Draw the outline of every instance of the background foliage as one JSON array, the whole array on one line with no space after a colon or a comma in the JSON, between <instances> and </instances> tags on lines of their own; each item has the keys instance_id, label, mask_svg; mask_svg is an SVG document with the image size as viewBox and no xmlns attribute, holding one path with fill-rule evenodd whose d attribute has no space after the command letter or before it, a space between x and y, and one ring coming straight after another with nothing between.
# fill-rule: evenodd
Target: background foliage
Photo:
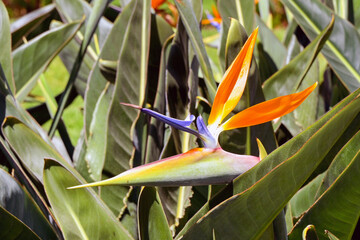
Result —
<instances>
[{"instance_id":1,"label":"background foliage","mask_svg":"<svg viewBox=\"0 0 360 240\"><path fill-rule=\"evenodd\" d=\"M0 143L0 238L5 239L250 239L356 239L360 209L360 150L359 146L360 112L360 1L276 0L244 1L232 0L204 1L196 0L168 1L154 9L150 0L93 1L75 0L55 0L23 6L5 1L0 2L0 118L2 123ZM174 118L185 119L189 114L200 115L206 120L221 77L255 26L259 26L259 35L245 93L234 112L275 97L297 92L319 81L319 86L300 107L293 112L270 123L221 133L220 140L222 148L233 153L259 155L256 140L260 139L268 154L259 164L226 185L186 187L135 187L113 186L73 190L65 190L70 186L106 179L134 167L186 151L198 145L196 139L119 103L124 102L150 108ZM201 23L210 13L216 16L212 4L216 6L222 20L219 28ZM32 11L24 15L26 6Z\"/></svg>"}]
</instances>

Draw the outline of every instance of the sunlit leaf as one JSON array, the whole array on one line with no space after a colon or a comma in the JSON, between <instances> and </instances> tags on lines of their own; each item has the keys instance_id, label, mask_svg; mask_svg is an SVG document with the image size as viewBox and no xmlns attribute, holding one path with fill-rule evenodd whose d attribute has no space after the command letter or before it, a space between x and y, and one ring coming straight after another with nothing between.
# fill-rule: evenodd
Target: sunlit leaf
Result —
<instances>
[{"instance_id":1,"label":"sunlit leaf","mask_svg":"<svg viewBox=\"0 0 360 240\"><path fill-rule=\"evenodd\" d=\"M107 239L111 238L122 239L133 239L129 234L113 215L111 212L97 196L92 189L83 189L72 191L66 189L67 187L80 183L77 177L72 174L67 168L59 164L57 161L46 159L44 169L44 185L46 193L56 217L59 222L61 228L66 239L72 239L76 238L81 239Z\"/></svg>"},{"instance_id":2,"label":"sunlit leaf","mask_svg":"<svg viewBox=\"0 0 360 240\"><path fill-rule=\"evenodd\" d=\"M12 68L11 51L11 43L10 22L9 17L5 6L3 2L1 0L0 5L0 52L1 50L0 59L0 63L2 67L5 76L11 89L11 91L15 92L15 84L13 80L12 74L13 74Z\"/></svg>"}]
</instances>

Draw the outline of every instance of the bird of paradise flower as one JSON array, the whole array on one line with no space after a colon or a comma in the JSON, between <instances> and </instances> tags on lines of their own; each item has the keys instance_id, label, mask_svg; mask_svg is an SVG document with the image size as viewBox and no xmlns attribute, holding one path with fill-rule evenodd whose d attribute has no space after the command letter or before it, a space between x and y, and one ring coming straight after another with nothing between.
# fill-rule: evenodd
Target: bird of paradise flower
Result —
<instances>
[{"instance_id":1,"label":"bird of paradise flower","mask_svg":"<svg viewBox=\"0 0 360 240\"><path fill-rule=\"evenodd\" d=\"M296 109L316 87L317 83L298 93L288 95L279 97L257 104L242 111L236 114L223 123L224 118L234 109L241 97L244 91L251 63L256 37L259 29L255 29L246 42L240 52L225 73L216 93L209 117L207 127L200 115L196 119L196 123L197 131L189 127L195 120L195 116L191 115L185 120L180 120L169 117L148 109L129 104L124 104L129 106L134 107L149 115L158 119L180 130L193 134L203 141L204 147L193 149L185 153L133 168L107 180L71 187L68 189L109 185L136 185L159 186L174 186L197 185L220 184L229 182L239 175L247 171L259 162L260 158L256 156L234 154L224 151L220 146L218 142L218 137L221 132L233 129L252 126L267 122L285 115Z\"/></svg>"}]
</instances>

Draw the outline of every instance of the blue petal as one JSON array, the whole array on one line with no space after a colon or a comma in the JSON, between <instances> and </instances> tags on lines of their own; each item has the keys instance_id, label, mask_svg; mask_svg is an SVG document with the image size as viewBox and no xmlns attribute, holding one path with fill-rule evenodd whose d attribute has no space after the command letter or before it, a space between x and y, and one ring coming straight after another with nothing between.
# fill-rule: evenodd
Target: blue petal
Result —
<instances>
[{"instance_id":1,"label":"blue petal","mask_svg":"<svg viewBox=\"0 0 360 240\"><path fill-rule=\"evenodd\" d=\"M218 32L219 31L220 33L221 28L221 24L215 21L213 16L209 13L206 13L207 17L210 21L210 24L216 28Z\"/></svg>"},{"instance_id":2,"label":"blue petal","mask_svg":"<svg viewBox=\"0 0 360 240\"><path fill-rule=\"evenodd\" d=\"M200 134L196 131L188 127L195 119L195 115L190 115L185 119L187 120L180 120L166 116L155 111L137 106L132 104L124 103L122 103L123 105L132 107L141 110L141 112L145 113L161 121L166 123L171 126L178 129L192 134L200 138Z\"/></svg>"},{"instance_id":3,"label":"blue petal","mask_svg":"<svg viewBox=\"0 0 360 240\"><path fill-rule=\"evenodd\" d=\"M206 148L216 148L218 144L217 143L217 139L215 139L213 135L210 133L201 116L198 116L196 123L200 136L200 138L203 142Z\"/></svg>"}]
</instances>

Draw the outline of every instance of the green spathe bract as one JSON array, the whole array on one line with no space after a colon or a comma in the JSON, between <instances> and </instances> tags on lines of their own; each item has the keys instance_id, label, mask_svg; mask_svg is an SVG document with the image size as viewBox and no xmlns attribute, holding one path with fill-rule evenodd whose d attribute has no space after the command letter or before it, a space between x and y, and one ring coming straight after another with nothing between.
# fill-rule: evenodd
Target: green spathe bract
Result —
<instances>
[{"instance_id":1,"label":"green spathe bract","mask_svg":"<svg viewBox=\"0 0 360 240\"><path fill-rule=\"evenodd\" d=\"M203 148L196 148L185 153L137 167L129 170L112 178L98 182L72 187L68 189L73 189L87 187L110 185L119 185L174 186L221 184L228 183L237 176L247 171L259 162L259 158L254 156L242 155L233 154L225 151L220 148L215 149Z\"/></svg>"}]
</instances>

